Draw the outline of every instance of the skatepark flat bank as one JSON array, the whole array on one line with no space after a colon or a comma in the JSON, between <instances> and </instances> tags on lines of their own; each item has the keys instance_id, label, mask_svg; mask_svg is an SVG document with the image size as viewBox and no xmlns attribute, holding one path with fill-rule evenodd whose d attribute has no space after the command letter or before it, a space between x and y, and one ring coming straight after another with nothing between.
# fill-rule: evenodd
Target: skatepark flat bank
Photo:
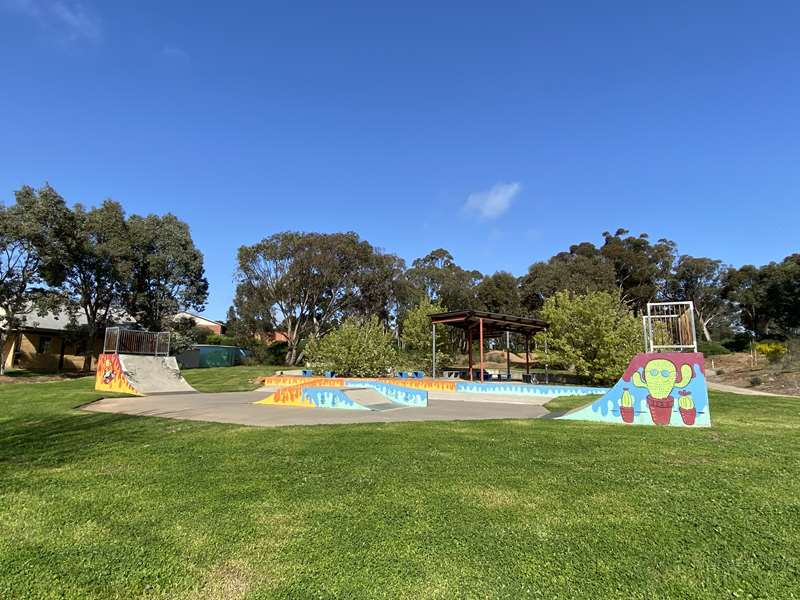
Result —
<instances>
[{"instance_id":1,"label":"skatepark flat bank","mask_svg":"<svg viewBox=\"0 0 800 600\"><path fill-rule=\"evenodd\" d=\"M493 396L489 401L454 399L451 394L430 394L427 408L407 406L377 410L343 410L332 408L309 408L303 407L253 404L274 390L263 388L252 392L164 394L141 397L106 398L82 407L87 411L235 424L266 427L309 425L371 423L505 419L531 419L544 417L550 413L542 406L549 398L532 398L522 401L518 398Z\"/></svg>"}]
</instances>

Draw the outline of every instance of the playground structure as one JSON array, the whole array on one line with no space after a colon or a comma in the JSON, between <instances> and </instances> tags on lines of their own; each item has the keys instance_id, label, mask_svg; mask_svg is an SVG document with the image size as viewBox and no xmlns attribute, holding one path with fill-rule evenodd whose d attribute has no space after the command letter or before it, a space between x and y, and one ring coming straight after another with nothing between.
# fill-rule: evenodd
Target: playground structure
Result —
<instances>
[{"instance_id":1,"label":"playground structure","mask_svg":"<svg viewBox=\"0 0 800 600\"><path fill-rule=\"evenodd\" d=\"M568 420L584 420L614 423L695 427L711 425L708 394L703 355L697 351L693 302L648 303L647 314L643 316L643 331L646 352L635 355L620 379L609 391L589 405L559 418Z\"/></svg>"},{"instance_id":2,"label":"playground structure","mask_svg":"<svg viewBox=\"0 0 800 600\"><path fill-rule=\"evenodd\" d=\"M167 332L149 332L112 327L105 330L103 352L98 358L95 387L97 391L118 392L137 395L144 395L164 393L191 392L195 391L182 376L176 358L169 356L171 335Z\"/></svg>"},{"instance_id":3,"label":"playground structure","mask_svg":"<svg viewBox=\"0 0 800 600\"><path fill-rule=\"evenodd\" d=\"M372 379L298 376L273 376L262 379L265 386L278 388L256 404L322 408L385 410L392 408L415 407L424 407L428 405L428 396L431 391L450 394L465 393L474 399L476 394L486 395L486 399L490 400L492 395L511 397L548 399L564 395L588 395L608 392L607 388L562 386L558 385L532 385L512 382L502 383L488 383L421 378L402 379L398 378L378 378Z\"/></svg>"}]
</instances>

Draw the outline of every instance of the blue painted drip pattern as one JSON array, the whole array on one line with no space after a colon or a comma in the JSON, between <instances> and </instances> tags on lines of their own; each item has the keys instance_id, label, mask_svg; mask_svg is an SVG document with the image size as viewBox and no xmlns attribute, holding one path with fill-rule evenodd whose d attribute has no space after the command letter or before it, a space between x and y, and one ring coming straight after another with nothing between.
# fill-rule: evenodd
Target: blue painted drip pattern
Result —
<instances>
[{"instance_id":1,"label":"blue painted drip pattern","mask_svg":"<svg viewBox=\"0 0 800 600\"><path fill-rule=\"evenodd\" d=\"M367 387L376 391L391 401L398 404L409 406L424 407L428 406L428 392L424 390L410 388L397 385L374 381L364 380L348 380L347 383L360 387Z\"/></svg>"},{"instance_id":2,"label":"blue painted drip pattern","mask_svg":"<svg viewBox=\"0 0 800 600\"><path fill-rule=\"evenodd\" d=\"M576 395L604 394L608 392L608 388L577 386L551 385L510 383L472 382L457 382L455 391L462 392L497 394L522 395L553 398L560 396Z\"/></svg>"},{"instance_id":3,"label":"blue painted drip pattern","mask_svg":"<svg viewBox=\"0 0 800 600\"><path fill-rule=\"evenodd\" d=\"M323 388L304 388L302 399L308 402L318 408L333 408L340 409L369 410L369 409L355 402L346 395L341 389L325 387Z\"/></svg>"}]
</instances>

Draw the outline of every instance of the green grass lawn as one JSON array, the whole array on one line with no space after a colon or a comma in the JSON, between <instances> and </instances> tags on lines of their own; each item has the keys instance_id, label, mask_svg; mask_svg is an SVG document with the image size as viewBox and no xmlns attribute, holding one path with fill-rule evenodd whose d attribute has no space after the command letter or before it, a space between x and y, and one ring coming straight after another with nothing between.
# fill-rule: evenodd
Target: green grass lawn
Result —
<instances>
[{"instance_id":1,"label":"green grass lawn","mask_svg":"<svg viewBox=\"0 0 800 600\"><path fill-rule=\"evenodd\" d=\"M253 390L260 386L255 383L256 378L266 375L271 375L277 372L292 369L285 366L239 366L234 368L225 367L182 370L185 379L196 389L203 392L222 392L245 391Z\"/></svg>"},{"instance_id":2,"label":"green grass lawn","mask_svg":"<svg viewBox=\"0 0 800 600\"><path fill-rule=\"evenodd\" d=\"M712 430L629 427L553 420L405 423L268 429L82 412L74 408L97 397L91 378L51 383L0 386L0 598L448 598L798 598L800 571L800 400L712 394ZM186 373L198 387L245 385L252 371L232 369L225 373L209 369Z\"/></svg>"}]
</instances>

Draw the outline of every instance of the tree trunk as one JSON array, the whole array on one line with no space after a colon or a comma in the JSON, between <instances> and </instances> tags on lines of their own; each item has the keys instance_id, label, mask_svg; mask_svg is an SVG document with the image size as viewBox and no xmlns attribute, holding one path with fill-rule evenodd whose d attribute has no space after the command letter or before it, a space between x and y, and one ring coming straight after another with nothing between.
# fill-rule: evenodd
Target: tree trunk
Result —
<instances>
[{"instance_id":1,"label":"tree trunk","mask_svg":"<svg viewBox=\"0 0 800 600\"><path fill-rule=\"evenodd\" d=\"M84 372L89 372L91 369L92 358L93 354L93 350L95 338L95 333L94 328L91 328L88 334L87 346L84 358L83 369Z\"/></svg>"},{"instance_id":2,"label":"tree trunk","mask_svg":"<svg viewBox=\"0 0 800 600\"><path fill-rule=\"evenodd\" d=\"M4 353L4 348L7 337L5 330L0 330L0 375L5 375L5 366L7 357ZM12 355L13 353L13 344L11 350Z\"/></svg>"},{"instance_id":3,"label":"tree trunk","mask_svg":"<svg viewBox=\"0 0 800 600\"><path fill-rule=\"evenodd\" d=\"M711 336L708 327L708 323L709 323L711 319L706 319L708 320L701 320L703 334L706 342L711 342Z\"/></svg>"},{"instance_id":4,"label":"tree trunk","mask_svg":"<svg viewBox=\"0 0 800 600\"><path fill-rule=\"evenodd\" d=\"M295 364L298 340L297 339L297 332L292 330L292 323L291 319L286 319L287 324L286 328L287 346L287 351L285 361L287 365L292 366Z\"/></svg>"}]
</instances>

